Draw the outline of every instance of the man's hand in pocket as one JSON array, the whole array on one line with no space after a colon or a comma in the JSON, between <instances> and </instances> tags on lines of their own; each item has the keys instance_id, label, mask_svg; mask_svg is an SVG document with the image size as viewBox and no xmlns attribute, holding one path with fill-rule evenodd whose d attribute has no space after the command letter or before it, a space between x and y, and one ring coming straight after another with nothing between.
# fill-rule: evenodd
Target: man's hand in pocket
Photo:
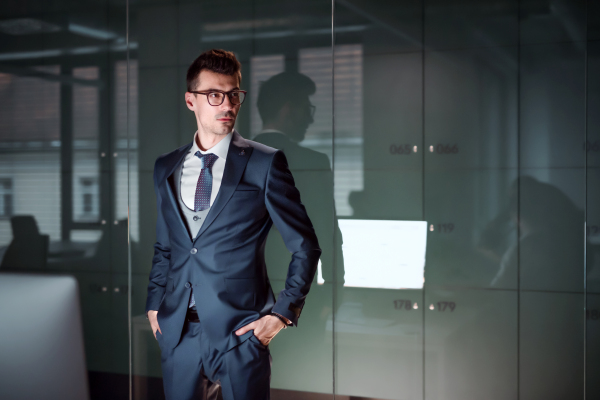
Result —
<instances>
[{"instance_id":1,"label":"man's hand in pocket","mask_svg":"<svg viewBox=\"0 0 600 400\"><path fill-rule=\"evenodd\" d=\"M254 330L254 334L263 345L267 346L279 331L284 328L285 324L277 317L270 315L265 315L265 316L246 325L236 331L236 335L240 336L252 329Z\"/></svg>"},{"instance_id":2,"label":"man's hand in pocket","mask_svg":"<svg viewBox=\"0 0 600 400\"><path fill-rule=\"evenodd\" d=\"M158 330L161 334L162 336L162 332L160 328L158 323L157 318L158 311L153 310L149 310L147 314L155 338L156 340L156 331Z\"/></svg>"}]
</instances>

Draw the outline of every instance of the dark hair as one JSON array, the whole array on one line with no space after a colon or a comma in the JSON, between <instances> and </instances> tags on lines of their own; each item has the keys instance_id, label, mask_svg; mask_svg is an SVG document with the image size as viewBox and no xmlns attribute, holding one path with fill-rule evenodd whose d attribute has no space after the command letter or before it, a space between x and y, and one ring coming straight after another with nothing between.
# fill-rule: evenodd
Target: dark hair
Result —
<instances>
[{"instance_id":1,"label":"dark hair","mask_svg":"<svg viewBox=\"0 0 600 400\"><path fill-rule=\"evenodd\" d=\"M195 90L198 85L200 72L205 69L218 73L226 75L237 75L239 83L241 84L241 64L236 58L233 52L220 49L211 49L199 55L189 67L187 73L187 91Z\"/></svg>"},{"instance_id":2,"label":"dark hair","mask_svg":"<svg viewBox=\"0 0 600 400\"><path fill-rule=\"evenodd\" d=\"M273 76L266 81L261 83L257 100L257 107L263 123L268 122L277 117L277 115L286 102L297 103L316 92L316 85L314 81L306 75L296 72L283 72Z\"/></svg>"}]
</instances>

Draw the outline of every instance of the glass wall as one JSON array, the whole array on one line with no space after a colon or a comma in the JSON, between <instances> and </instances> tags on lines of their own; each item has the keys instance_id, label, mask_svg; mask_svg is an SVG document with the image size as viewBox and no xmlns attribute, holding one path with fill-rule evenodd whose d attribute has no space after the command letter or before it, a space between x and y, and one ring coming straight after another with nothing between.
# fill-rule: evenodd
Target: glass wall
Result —
<instances>
[{"instance_id":1,"label":"glass wall","mask_svg":"<svg viewBox=\"0 0 600 400\"><path fill-rule=\"evenodd\" d=\"M118 379L125 397L129 372L128 255L128 155L127 122L134 115L126 111L128 77L126 69L127 55L126 4L119 2L100 1L68 2L31 1L27 2L2 2L0 9L0 244L2 257L0 272L14 272L71 275L78 280L87 367L92 398L109 398L112 388L104 383ZM39 310L31 310L34 316L44 312L44 299L40 298Z\"/></svg>"},{"instance_id":2,"label":"glass wall","mask_svg":"<svg viewBox=\"0 0 600 400\"><path fill-rule=\"evenodd\" d=\"M184 101L187 68L201 52L215 47L233 51L242 65L242 89L249 91L234 128L245 138L283 151L322 249L319 267L297 327L280 332L269 346L272 358L272 399L406 399L417 400L520 399L591 399L600 398L600 209L600 6L585 0L491 1L286 0L282 1L90 0L1 4L0 11L0 271L75 275L79 284L91 399L164 399L160 349L144 313L154 250L157 208L153 177L155 159L192 141L198 124ZM291 255L275 225L264 248L269 277L275 296L284 287Z\"/></svg>"},{"instance_id":3,"label":"glass wall","mask_svg":"<svg viewBox=\"0 0 600 400\"><path fill-rule=\"evenodd\" d=\"M343 239L345 282L335 292L334 339L335 390L338 394L383 399L571 399L597 396L598 353L594 348L597 319L593 285L598 256L594 214L594 152L598 123L592 121L594 92L593 41L587 39L593 30L596 11L586 11L586 2L537 1L533 2L379 2L337 1L335 11L334 84L334 193ZM361 60L359 86L341 82L352 74L345 53L351 48ZM426 239L424 281L412 280L422 256L421 235ZM362 113L354 113L346 103L353 95L361 99Z\"/></svg>"},{"instance_id":4,"label":"glass wall","mask_svg":"<svg viewBox=\"0 0 600 400\"><path fill-rule=\"evenodd\" d=\"M333 296L334 254L333 239L334 203L332 161L333 148L332 51L331 3L324 1L249 2L233 1L225 5L221 2L178 1L174 2L145 2L130 5L131 60L135 60L139 78L139 135L136 147L131 149L130 173L138 179L139 198L147 201L131 202L130 216L139 215L139 233L131 229L133 358L134 397L142 399L152 395L152 388L161 383L160 350L144 315L149 272L152 264L156 208L153 181L153 169L156 158L192 141L197 127L194 115L185 105L186 72L193 60L202 52L211 48L222 48L234 52L242 65L241 88L249 92L238 116L235 129L245 138L284 150L295 182L323 249L319 282L315 281L297 329L283 330L269 346L274 361L271 384L274 396L287 399L291 391L333 394L333 337L331 328ZM269 234L265 250L269 279L275 295L284 288L291 255L275 226ZM360 85L361 57L349 58L355 71L351 79ZM361 98L354 98L349 101L357 113ZM280 99L288 104L284 110L278 101L272 99ZM257 103L259 96L265 98L259 110Z\"/></svg>"}]
</instances>

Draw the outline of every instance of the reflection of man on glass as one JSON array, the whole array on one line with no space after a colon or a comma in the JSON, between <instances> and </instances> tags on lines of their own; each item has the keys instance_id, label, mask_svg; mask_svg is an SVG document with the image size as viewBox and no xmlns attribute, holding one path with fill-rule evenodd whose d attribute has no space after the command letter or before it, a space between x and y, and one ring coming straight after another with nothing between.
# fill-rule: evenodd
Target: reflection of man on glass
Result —
<instances>
[{"instance_id":1,"label":"reflection of man on glass","mask_svg":"<svg viewBox=\"0 0 600 400\"><path fill-rule=\"evenodd\" d=\"M564 192L554 185L540 181L530 176L521 176L513 181L509 189L508 208L497 216L485 229L479 243L479 250L499 263L499 268L492 280L490 286L504 288L516 287L518 279L522 288L541 290L577 290L583 277L583 271L576 266L583 264L583 256L579 249L579 244L584 242L584 232L581 228L581 224L584 219L583 211ZM518 240L509 240L510 234L518 225Z\"/></svg>"},{"instance_id":2,"label":"reflection of man on glass","mask_svg":"<svg viewBox=\"0 0 600 400\"><path fill-rule=\"evenodd\" d=\"M263 130L252 140L278 149L284 152L298 189L302 194L302 201L313 224L322 250L320 260L323 281L311 288L310 300L303 311L303 330L282 338L289 345L281 347L287 358L310 360L311 369L303 372L296 382L308 390L316 391L323 387L327 387L331 369L331 332L326 332L327 321L332 319L333 310L334 282L340 287L344 284L344 262L342 252L342 237L335 211L333 188L333 175L329 158L326 154L302 145L310 125L314 123L314 115L319 112L309 99L316 91L316 84L311 78L299 72L287 71L273 76L261 84L257 100L257 108L263 123ZM265 251L271 280L284 281L287 273L286 264L291 256L275 225L270 232ZM332 146L331 134L326 131L321 134L324 152ZM294 374L294 365L287 364L278 371L282 374Z\"/></svg>"},{"instance_id":3,"label":"reflection of man on glass","mask_svg":"<svg viewBox=\"0 0 600 400\"><path fill-rule=\"evenodd\" d=\"M336 215L333 191L333 175L328 155L298 144L304 140L309 126L314 122L315 106L311 104L310 98L316 91L316 83L304 74L296 72L281 72L261 84L257 101L258 110L263 123L263 129L253 140L278 149L285 153L290 169L294 173L295 184L302 194L302 201L313 224L317 235L321 240L322 253L321 258L322 276L325 283L333 283L335 275L337 282L343 284L344 274L341 233ZM273 244L271 251L282 257L286 256L285 249ZM334 259L337 266L334 275ZM332 240L335 231L336 241Z\"/></svg>"},{"instance_id":4,"label":"reflection of man on glass","mask_svg":"<svg viewBox=\"0 0 600 400\"><path fill-rule=\"evenodd\" d=\"M223 399L269 399L271 360L268 344L284 325L296 325L315 274L321 251L311 222L301 201L284 153L271 147L242 138L233 126L246 92L239 90L241 79L241 66L233 54L222 50L210 50L200 55L188 69L185 98L187 107L194 112L198 127L192 142L158 158L153 172L158 211L155 249L146 305L149 320L160 347L165 392L167 399L207 398L205 382L220 383ZM274 222L292 255L285 286L276 300L267 276L264 249L266 239Z\"/></svg>"}]
</instances>

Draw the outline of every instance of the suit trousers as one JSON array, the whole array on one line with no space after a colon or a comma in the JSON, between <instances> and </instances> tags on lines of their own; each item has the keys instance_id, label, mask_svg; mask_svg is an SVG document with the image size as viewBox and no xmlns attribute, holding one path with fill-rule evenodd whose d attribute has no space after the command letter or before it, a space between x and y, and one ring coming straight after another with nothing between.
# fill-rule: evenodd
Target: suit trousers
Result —
<instances>
[{"instance_id":1,"label":"suit trousers","mask_svg":"<svg viewBox=\"0 0 600 400\"><path fill-rule=\"evenodd\" d=\"M161 345L161 333L157 330L156 335L161 351L161 365L163 376L163 382L166 400L214 400L222 398L224 400L270 400L270 385L272 358L268 346L263 345L254 334L242 343L226 352L222 352L212 347L203 331L201 322L190 322L186 317L180 340L176 347L171 349L165 348Z\"/></svg>"}]
</instances>

